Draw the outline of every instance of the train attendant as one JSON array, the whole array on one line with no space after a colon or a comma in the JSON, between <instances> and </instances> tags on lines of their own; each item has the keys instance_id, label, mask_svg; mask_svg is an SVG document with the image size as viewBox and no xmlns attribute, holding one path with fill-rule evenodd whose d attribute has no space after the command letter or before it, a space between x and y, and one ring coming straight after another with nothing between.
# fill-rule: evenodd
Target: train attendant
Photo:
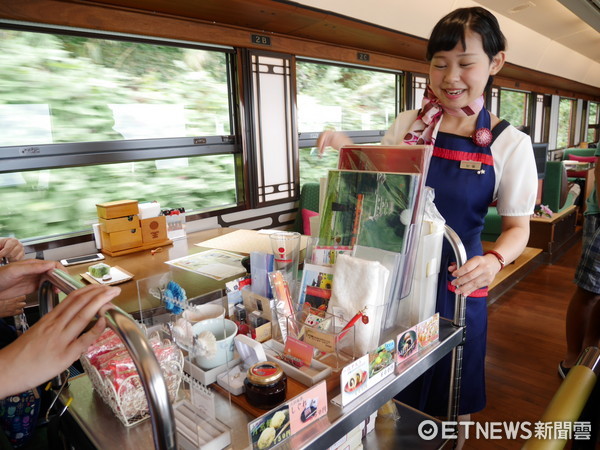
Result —
<instances>
[{"instance_id":1,"label":"train attendant","mask_svg":"<svg viewBox=\"0 0 600 450\"><path fill-rule=\"evenodd\" d=\"M469 420L469 414L482 410L486 404L484 367L487 327L487 287L502 268L516 259L525 248L529 237L529 219L534 210L537 187L537 174L530 137L489 112L484 107L484 93L505 62L505 38L495 17L482 7L456 9L440 20L433 29L427 48L427 58L430 63L428 87L420 110L402 112L382 139L382 145L413 144L432 144L434 148L426 184L435 189L435 205L451 228L458 233L467 251L467 262L457 270L454 254L446 242L442 251L441 270L436 309L444 317L453 318L456 292L467 296L466 331L459 412L459 420ZM400 394L403 400L432 415L443 416L447 414L448 385L450 361L448 356L414 383L413 387ZM502 232L490 252L482 251L481 234L488 206L495 201L502 220ZM345 134L325 131L317 141L320 151L327 146L338 148L352 142Z\"/></svg>"}]
</instances>

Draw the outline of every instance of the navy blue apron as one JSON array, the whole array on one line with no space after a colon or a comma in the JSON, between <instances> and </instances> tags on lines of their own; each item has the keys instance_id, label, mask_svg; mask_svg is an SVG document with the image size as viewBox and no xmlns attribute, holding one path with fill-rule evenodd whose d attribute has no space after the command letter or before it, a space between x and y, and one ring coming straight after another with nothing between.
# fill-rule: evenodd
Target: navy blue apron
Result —
<instances>
[{"instance_id":1,"label":"navy blue apron","mask_svg":"<svg viewBox=\"0 0 600 450\"><path fill-rule=\"evenodd\" d=\"M488 207L492 201L495 182L493 160L490 147L478 147L471 138L443 132L438 132L426 184L435 190L435 205L450 227L457 233L466 249L467 259L483 253L480 237ZM482 288L467 297L466 318L466 339L463 358L459 414L469 414L482 410L486 403L484 370L487 327L487 288ZM395 398L433 416L445 416L447 412L451 355L447 355ZM441 259L436 308L442 317L453 319L454 315L455 294L449 284L453 279L447 269L451 262L457 262L449 243L444 241ZM484 127L490 129L490 114L483 108L477 119L477 129ZM474 161L482 163L479 169L461 168L461 161ZM509 124L503 120L492 132L494 140Z\"/></svg>"}]
</instances>

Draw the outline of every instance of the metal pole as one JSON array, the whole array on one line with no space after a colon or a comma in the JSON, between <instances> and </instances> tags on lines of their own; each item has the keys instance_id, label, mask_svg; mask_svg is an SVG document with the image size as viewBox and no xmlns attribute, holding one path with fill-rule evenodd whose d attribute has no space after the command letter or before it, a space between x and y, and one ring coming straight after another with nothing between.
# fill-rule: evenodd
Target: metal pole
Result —
<instances>
[{"instance_id":1,"label":"metal pole","mask_svg":"<svg viewBox=\"0 0 600 450\"><path fill-rule=\"evenodd\" d=\"M452 351L452 357L450 377L450 391L447 414L449 421L456 422L458 417L459 399L460 395L463 357L465 336L463 335L462 343L455 347ZM455 254L457 261L457 267L461 267L467 261L466 251L462 242L454 230L446 224L444 236L451 246ZM456 294L453 325L457 327L462 327L465 331L466 321L466 297L461 294Z\"/></svg>"},{"instance_id":2,"label":"metal pole","mask_svg":"<svg viewBox=\"0 0 600 450\"><path fill-rule=\"evenodd\" d=\"M146 337L134 320L126 313L114 305L112 309L106 310L105 317L108 325L120 338L129 352L136 367L145 392L149 407L155 448L162 450L173 450L177 448L176 443L175 422L173 410L164 378L157 359ZM38 292L41 315L43 315L51 311L58 303L58 296L53 286L68 294L84 285L60 270L55 270L43 278Z\"/></svg>"}]
</instances>

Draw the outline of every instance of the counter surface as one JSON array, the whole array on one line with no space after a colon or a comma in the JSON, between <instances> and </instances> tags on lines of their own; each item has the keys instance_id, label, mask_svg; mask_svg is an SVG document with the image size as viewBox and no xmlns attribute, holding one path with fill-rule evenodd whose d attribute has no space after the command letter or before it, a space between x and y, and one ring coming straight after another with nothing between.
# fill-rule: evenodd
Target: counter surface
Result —
<instances>
[{"instance_id":1,"label":"counter surface","mask_svg":"<svg viewBox=\"0 0 600 450\"><path fill-rule=\"evenodd\" d=\"M118 285L123 292L112 302L129 313L160 307L160 301L150 295L138 295L138 282L146 278L157 276L171 272L174 280L186 290L188 300L224 288L224 281L219 281L182 269L166 264L166 262L181 257L207 250L195 244L236 231L231 228L217 228L188 234L186 239L173 240L173 244L165 246L159 251L152 254L150 250L145 250L121 256L113 257L105 255L105 263L111 266L117 265L134 275L134 279ZM67 267L67 272L75 277L85 272L90 264L81 264ZM230 278L234 279L240 275Z\"/></svg>"}]
</instances>

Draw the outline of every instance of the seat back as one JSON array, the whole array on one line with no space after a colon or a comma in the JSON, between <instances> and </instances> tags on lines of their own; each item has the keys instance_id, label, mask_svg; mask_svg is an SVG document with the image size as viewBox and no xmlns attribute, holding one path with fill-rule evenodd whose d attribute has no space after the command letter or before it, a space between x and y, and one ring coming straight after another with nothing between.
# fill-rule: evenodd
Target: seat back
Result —
<instances>
[{"instance_id":1,"label":"seat back","mask_svg":"<svg viewBox=\"0 0 600 450\"><path fill-rule=\"evenodd\" d=\"M542 204L546 205L554 212L560 211L565 205L568 194L568 184L566 168L562 162L563 161L548 161L546 167L546 171L543 183Z\"/></svg>"},{"instance_id":2,"label":"seat back","mask_svg":"<svg viewBox=\"0 0 600 450\"><path fill-rule=\"evenodd\" d=\"M320 184L317 182L307 182L302 185L300 192L299 204L294 223L294 231L304 234L303 220L302 215L302 210L305 209L316 212L319 212L319 202Z\"/></svg>"}]
</instances>

